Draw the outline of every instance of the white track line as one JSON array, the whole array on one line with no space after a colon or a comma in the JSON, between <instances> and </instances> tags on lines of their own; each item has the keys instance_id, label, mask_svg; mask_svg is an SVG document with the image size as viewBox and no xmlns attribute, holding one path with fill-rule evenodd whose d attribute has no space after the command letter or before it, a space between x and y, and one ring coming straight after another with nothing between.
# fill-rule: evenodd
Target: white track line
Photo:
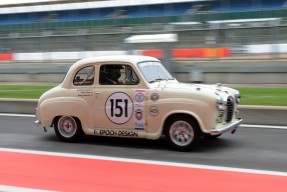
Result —
<instances>
[{"instance_id":1,"label":"white track line","mask_svg":"<svg viewBox=\"0 0 287 192\"><path fill-rule=\"evenodd\" d=\"M10 186L0 185L0 191L7 192L53 192L51 191L36 189L25 188L19 187Z\"/></svg>"},{"instance_id":2,"label":"white track line","mask_svg":"<svg viewBox=\"0 0 287 192\"><path fill-rule=\"evenodd\" d=\"M0 152L8 152L23 153L28 154L45 155L56 156L60 157L81 158L87 159L102 160L114 161L118 162L137 163L155 165L167 166L180 167L190 168L205 169L211 170L226 171L243 173L262 174L267 175L286 176L287 178L287 172L272 171L264 170L251 169L237 168L228 167L216 166L205 165L195 164L181 163L171 162L159 161L147 160L137 159L125 158L113 157L103 156L93 155L73 154L69 153L51 152L42 151L26 150L19 149L5 148L0 148Z\"/></svg>"},{"instance_id":3,"label":"white track line","mask_svg":"<svg viewBox=\"0 0 287 192\"><path fill-rule=\"evenodd\" d=\"M240 127L251 128L255 128L270 129L286 129L287 131L287 126L282 126L268 125L253 125L247 124L243 124L241 125L240 126Z\"/></svg>"},{"instance_id":4,"label":"white track line","mask_svg":"<svg viewBox=\"0 0 287 192\"><path fill-rule=\"evenodd\" d=\"M19 114L5 113L0 113L0 116L4 116L15 117L35 117L35 115L31 114Z\"/></svg>"}]
</instances>

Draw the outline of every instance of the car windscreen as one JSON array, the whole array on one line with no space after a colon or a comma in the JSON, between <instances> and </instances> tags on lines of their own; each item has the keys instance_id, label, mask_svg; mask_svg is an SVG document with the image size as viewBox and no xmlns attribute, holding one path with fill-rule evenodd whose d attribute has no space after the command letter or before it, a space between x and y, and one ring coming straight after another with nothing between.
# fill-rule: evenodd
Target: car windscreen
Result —
<instances>
[{"instance_id":1,"label":"car windscreen","mask_svg":"<svg viewBox=\"0 0 287 192\"><path fill-rule=\"evenodd\" d=\"M160 62L154 61L148 61L146 62L142 62L138 64L138 66L141 72L145 78L149 83L152 83L157 81L166 80L171 80L175 79L173 77Z\"/></svg>"}]
</instances>

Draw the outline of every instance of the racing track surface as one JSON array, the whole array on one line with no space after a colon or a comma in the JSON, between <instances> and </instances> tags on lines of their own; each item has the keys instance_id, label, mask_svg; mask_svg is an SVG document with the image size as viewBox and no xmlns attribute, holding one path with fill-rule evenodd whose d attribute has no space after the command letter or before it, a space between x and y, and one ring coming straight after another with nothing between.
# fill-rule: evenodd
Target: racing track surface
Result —
<instances>
[{"instance_id":1,"label":"racing track surface","mask_svg":"<svg viewBox=\"0 0 287 192\"><path fill-rule=\"evenodd\" d=\"M52 128L45 134L43 129L34 125L35 117L13 117L0 115L0 148L7 148L54 152L113 157L158 161L217 166L262 170L282 172L286 173L280 181L286 184L287 167L287 129L269 129L240 127L235 134L226 133L219 138L214 140L203 140L200 147L190 152L180 152L172 151L162 138L156 141L148 140L141 140L121 138L93 137L85 136L81 143L64 143L59 141L56 137ZM38 159L38 157L31 157L29 155L16 158L15 163L27 160L27 164L32 163L28 158ZM8 160L17 157L8 153L7 157L2 154L0 149L0 158ZM101 168L111 165L101 165L106 162L100 161ZM199 175L202 174L206 176L209 173L195 173ZM47 162L43 161L43 164L48 163L52 158L51 156ZM67 164L72 163L71 160L65 160ZM157 172L157 167L154 171L148 174L153 174ZM158 172L168 173L158 168ZM271 181L270 178L263 178L262 182L264 183L264 179ZM93 164L86 163L91 169ZM145 170L138 170L144 175ZM0 187L1 185L1 170L0 172ZM283 185L273 183L278 187ZM105 190L111 191L110 189L102 188ZM94 169L97 170L96 163ZM98 169L100 172L105 170ZM248 180L253 182L252 178ZM20 170L20 166L16 165ZM149 168L141 168L147 170ZM45 172L49 172L48 168ZM242 178L238 177L239 181Z\"/></svg>"}]
</instances>

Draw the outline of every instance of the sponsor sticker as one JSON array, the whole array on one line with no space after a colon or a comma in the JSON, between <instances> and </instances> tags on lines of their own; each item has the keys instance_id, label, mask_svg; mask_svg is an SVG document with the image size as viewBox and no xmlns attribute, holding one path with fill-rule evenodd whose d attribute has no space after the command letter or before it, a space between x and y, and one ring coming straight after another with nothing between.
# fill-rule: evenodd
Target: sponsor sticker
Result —
<instances>
[{"instance_id":1,"label":"sponsor sticker","mask_svg":"<svg viewBox=\"0 0 287 192\"><path fill-rule=\"evenodd\" d=\"M136 131L120 130L107 130L95 129L94 131L94 135L103 136L109 136L126 137L138 137L138 134L140 134Z\"/></svg>"},{"instance_id":2,"label":"sponsor sticker","mask_svg":"<svg viewBox=\"0 0 287 192\"><path fill-rule=\"evenodd\" d=\"M159 113L158 107L156 106L152 106L149 108L149 112L150 116L153 116L154 117L158 115Z\"/></svg>"},{"instance_id":3,"label":"sponsor sticker","mask_svg":"<svg viewBox=\"0 0 287 192\"><path fill-rule=\"evenodd\" d=\"M143 118L143 111L141 109L137 109L135 112L135 118L138 120L142 120Z\"/></svg>"},{"instance_id":4,"label":"sponsor sticker","mask_svg":"<svg viewBox=\"0 0 287 192\"><path fill-rule=\"evenodd\" d=\"M151 98L152 101L157 101L159 98L159 94L157 93L152 93Z\"/></svg>"},{"instance_id":5,"label":"sponsor sticker","mask_svg":"<svg viewBox=\"0 0 287 192\"><path fill-rule=\"evenodd\" d=\"M145 128L145 119L144 108L145 90L136 90L135 95L135 103L134 107L135 121L135 129L142 130L146 129Z\"/></svg>"},{"instance_id":6,"label":"sponsor sticker","mask_svg":"<svg viewBox=\"0 0 287 192\"><path fill-rule=\"evenodd\" d=\"M144 93L140 92L138 94L137 92L135 98L136 102L140 102L139 103L144 101Z\"/></svg>"},{"instance_id":7,"label":"sponsor sticker","mask_svg":"<svg viewBox=\"0 0 287 192\"><path fill-rule=\"evenodd\" d=\"M88 96L93 96L93 89L77 89L78 95L79 96L83 97Z\"/></svg>"}]
</instances>

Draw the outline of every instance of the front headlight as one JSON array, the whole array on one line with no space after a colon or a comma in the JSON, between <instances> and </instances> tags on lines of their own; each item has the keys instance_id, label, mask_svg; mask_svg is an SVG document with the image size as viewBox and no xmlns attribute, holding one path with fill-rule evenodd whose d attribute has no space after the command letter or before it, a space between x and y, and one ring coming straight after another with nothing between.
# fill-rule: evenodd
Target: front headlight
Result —
<instances>
[{"instance_id":1,"label":"front headlight","mask_svg":"<svg viewBox=\"0 0 287 192\"><path fill-rule=\"evenodd\" d=\"M223 99L219 96L217 98L217 107L219 110L223 110L224 108L224 103Z\"/></svg>"},{"instance_id":2,"label":"front headlight","mask_svg":"<svg viewBox=\"0 0 287 192\"><path fill-rule=\"evenodd\" d=\"M235 100L238 105L240 103L241 95L239 91L236 95L235 93Z\"/></svg>"}]
</instances>

